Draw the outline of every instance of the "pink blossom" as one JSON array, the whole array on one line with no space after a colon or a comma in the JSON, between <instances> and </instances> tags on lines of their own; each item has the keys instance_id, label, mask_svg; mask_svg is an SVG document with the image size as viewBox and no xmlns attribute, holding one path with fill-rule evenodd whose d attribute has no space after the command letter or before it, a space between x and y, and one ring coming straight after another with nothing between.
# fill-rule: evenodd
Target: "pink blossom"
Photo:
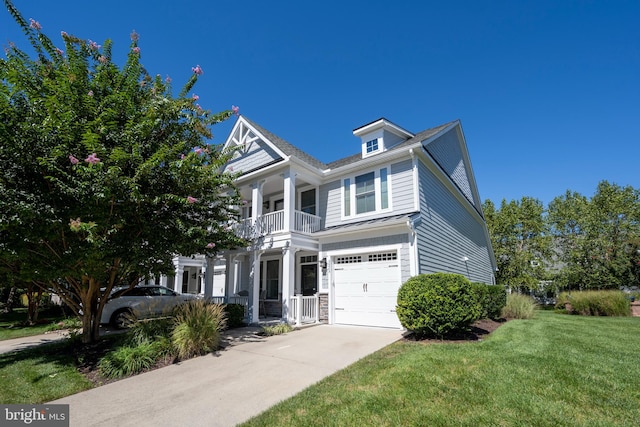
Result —
<instances>
[{"instance_id":1,"label":"pink blossom","mask_svg":"<svg viewBox=\"0 0 640 427\"><path fill-rule=\"evenodd\" d=\"M234 113L237 117L239 114L239 108L238 106L232 105L232 109L233 115Z\"/></svg>"},{"instance_id":2,"label":"pink blossom","mask_svg":"<svg viewBox=\"0 0 640 427\"><path fill-rule=\"evenodd\" d=\"M195 153L199 155L200 155L205 151L202 148L198 147L197 146L194 150Z\"/></svg>"},{"instance_id":3,"label":"pink blossom","mask_svg":"<svg viewBox=\"0 0 640 427\"><path fill-rule=\"evenodd\" d=\"M92 50L98 50L101 46L99 45L95 42L91 40L88 40L89 44L89 48Z\"/></svg>"},{"instance_id":4,"label":"pink blossom","mask_svg":"<svg viewBox=\"0 0 640 427\"><path fill-rule=\"evenodd\" d=\"M64 55L64 51L59 48L56 48L56 52L61 56Z\"/></svg>"},{"instance_id":5,"label":"pink blossom","mask_svg":"<svg viewBox=\"0 0 640 427\"><path fill-rule=\"evenodd\" d=\"M64 31L61 31L61 35L64 39L65 38L69 35Z\"/></svg>"},{"instance_id":6,"label":"pink blossom","mask_svg":"<svg viewBox=\"0 0 640 427\"><path fill-rule=\"evenodd\" d=\"M165 79L165 81L167 84L171 83L172 80L168 75Z\"/></svg>"},{"instance_id":7,"label":"pink blossom","mask_svg":"<svg viewBox=\"0 0 640 427\"><path fill-rule=\"evenodd\" d=\"M103 64L107 62L108 60L106 56L102 55L98 57L98 61Z\"/></svg>"},{"instance_id":8,"label":"pink blossom","mask_svg":"<svg viewBox=\"0 0 640 427\"><path fill-rule=\"evenodd\" d=\"M202 75L203 73L203 71L199 64L195 66L197 67L192 67L192 71L197 75Z\"/></svg>"},{"instance_id":9,"label":"pink blossom","mask_svg":"<svg viewBox=\"0 0 640 427\"><path fill-rule=\"evenodd\" d=\"M198 104L196 104L196 108L200 111L202 111L202 107Z\"/></svg>"},{"instance_id":10,"label":"pink blossom","mask_svg":"<svg viewBox=\"0 0 640 427\"><path fill-rule=\"evenodd\" d=\"M183 160L185 159L185 154L181 154L180 159Z\"/></svg>"},{"instance_id":11,"label":"pink blossom","mask_svg":"<svg viewBox=\"0 0 640 427\"><path fill-rule=\"evenodd\" d=\"M82 223L79 217L76 219L70 219L70 224L69 222L70 228L74 231L78 231Z\"/></svg>"},{"instance_id":12,"label":"pink blossom","mask_svg":"<svg viewBox=\"0 0 640 427\"><path fill-rule=\"evenodd\" d=\"M91 164L96 164L100 162L100 160L97 156L96 153L93 153L87 157L84 161Z\"/></svg>"},{"instance_id":13,"label":"pink blossom","mask_svg":"<svg viewBox=\"0 0 640 427\"><path fill-rule=\"evenodd\" d=\"M71 155L69 155L69 159L72 164L74 165L79 163L79 161L75 156Z\"/></svg>"},{"instance_id":14,"label":"pink blossom","mask_svg":"<svg viewBox=\"0 0 640 427\"><path fill-rule=\"evenodd\" d=\"M196 101L199 100L199 96L195 94L193 94L192 97L192 99Z\"/></svg>"},{"instance_id":15,"label":"pink blossom","mask_svg":"<svg viewBox=\"0 0 640 427\"><path fill-rule=\"evenodd\" d=\"M139 36L138 33L134 30L133 30L130 35L130 39L135 42L139 40Z\"/></svg>"},{"instance_id":16,"label":"pink blossom","mask_svg":"<svg viewBox=\"0 0 640 427\"><path fill-rule=\"evenodd\" d=\"M140 48L136 46L136 48L135 46L132 50L135 54L139 54L140 52Z\"/></svg>"},{"instance_id":17,"label":"pink blossom","mask_svg":"<svg viewBox=\"0 0 640 427\"><path fill-rule=\"evenodd\" d=\"M191 196L188 196L187 198L187 202L191 204L192 204L198 201L198 199Z\"/></svg>"},{"instance_id":18,"label":"pink blossom","mask_svg":"<svg viewBox=\"0 0 640 427\"><path fill-rule=\"evenodd\" d=\"M91 89L87 94L88 96L93 97L94 95L93 91Z\"/></svg>"},{"instance_id":19,"label":"pink blossom","mask_svg":"<svg viewBox=\"0 0 640 427\"><path fill-rule=\"evenodd\" d=\"M30 28L34 29L38 31L39 31L43 28L42 27L39 22L34 20L34 19L31 18L29 19L30 23Z\"/></svg>"},{"instance_id":20,"label":"pink blossom","mask_svg":"<svg viewBox=\"0 0 640 427\"><path fill-rule=\"evenodd\" d=\"M208 243L206 247L209 248L213 248L217 245L215 243L211 242L209 243Z\"/></svg>"}]
</instances>

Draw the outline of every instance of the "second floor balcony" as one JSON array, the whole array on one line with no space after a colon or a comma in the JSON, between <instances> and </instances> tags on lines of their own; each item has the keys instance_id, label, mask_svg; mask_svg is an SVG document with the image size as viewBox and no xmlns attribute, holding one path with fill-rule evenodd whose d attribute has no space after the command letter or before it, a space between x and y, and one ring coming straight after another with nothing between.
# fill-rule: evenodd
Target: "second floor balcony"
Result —
<instances>
[{"instance_id":1,"label":"second floor balcony","mask_svg":"<svg viewBox=\"0 0 640 427\"><path fill-rule=\"evenodd\" d=\"M251 218L242 220L234 225L234 229L238 236L250 240L259 237L281 232L296 232L306 234L310 234L319 231L321 227L321 217L296 210L294 213L294 219L289 230L285 225L285 210L278 210L278 211L267 213L258 217L255 221Z\"/></svg>"}]
</instances>

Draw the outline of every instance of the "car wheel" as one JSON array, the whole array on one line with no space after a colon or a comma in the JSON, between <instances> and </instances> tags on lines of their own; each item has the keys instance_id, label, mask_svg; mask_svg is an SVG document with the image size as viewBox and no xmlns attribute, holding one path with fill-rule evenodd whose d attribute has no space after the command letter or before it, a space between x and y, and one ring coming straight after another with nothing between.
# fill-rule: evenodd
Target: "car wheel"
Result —
<instances>
[{"instance_id":1,"label":"car wheel","mask_svg":"<svg viewBox=\"0 0 640 427\"><path fill-rule=\"evenodd\" d=\"M133 314L130 310L122 310L113 314L111 322L113 326L119 329L124 329L130 326L134 323L135 319Z\"/></svg>"}]
</instances>

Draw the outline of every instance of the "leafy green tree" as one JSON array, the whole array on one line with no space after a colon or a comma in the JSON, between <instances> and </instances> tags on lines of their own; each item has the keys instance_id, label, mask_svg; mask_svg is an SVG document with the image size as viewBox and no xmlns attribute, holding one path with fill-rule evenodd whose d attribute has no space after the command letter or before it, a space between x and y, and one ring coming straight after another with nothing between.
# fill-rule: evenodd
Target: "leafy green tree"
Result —
<instances>
[{"instance_id":1,"label":"leafy green tree","mask_svg":"<svg viewBox=\"0 0 640 427\"><path fill-rule=\"evenodd\" d=\"M26 21L9 0L3 0L8 10L25 33L35 51L35 59L11 44L6 50L6 59L0 60L0 249L1 265L13 267L20 282L34 282L57 293L74 311L82 313L83 343L98 340L99 320L107 296L114 286L125 283L133 286L142 276L169 272L173 269L171 260L177 254L206 254L212 256L220 250L242 244L227 224L236 217L239 196L233 185L234 175L222 172L222 166L232 154L206 142L211 138L210 126L231 117L238 110L212 113L199 107L196 95L188 96L202 72L200 66L192 67L193 74L177 97L173 96L170 81L148 74L140 63L141 52L137 34L133 33L126 62L120 68L112 60L112 43L108 39L102 46L62 32L63 47L59 48L45 35L38 21Z\"/></svg>"},{"instance_id":2,"label":"leafy green tree","mask_svg":"<svg viewBox=\"0 0 640 427\"><path fill-rule=\"evenodd\" d=\"M513 200L509 202L503 199L500 208L496 209L492 201L487 199L482 205L497 261L498 269L496 276L498 284L506 285L513 289L532 289L537 287L540 281L546 278L545 266L549 261L551 255L550 246L551 242L545 217L545 210L543 204L538 200L528 197L524 197L519 201Z\"/></svg>"},{"instance_id":3,"label":"leafy green tree","mask_svg":"<svg viewBox=\"0 0 640 427\"><path fill-rule=\"evenodd\" d=\"M631 186L621 187L603 180L590 200L577 193L568 191L562 196L557 197L549 204L549 216L560 260L565 264L561 277L567 287L585 289L602 289L638 285L638 272L640 228L640 193Z\"/></svg>"}]
</instances>

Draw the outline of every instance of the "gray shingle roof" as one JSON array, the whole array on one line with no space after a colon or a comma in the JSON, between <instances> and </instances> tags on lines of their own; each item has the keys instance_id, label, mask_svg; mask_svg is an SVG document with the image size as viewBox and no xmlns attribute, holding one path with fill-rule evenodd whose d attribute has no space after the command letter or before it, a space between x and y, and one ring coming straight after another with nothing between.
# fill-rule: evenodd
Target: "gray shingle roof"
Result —
<instances>
[{"instance_id":1,"label":"gray shingle roof","mask_svg":"<svg viewBox=\"0 0 640 427\"><path fill-rule=\"evenodd\" d=\"M258 131L262 134L279 149L288 156L293 156L304 161L309 164L323 170L327 168L327 165L310 155L299 149L285 140L262 127L249 119L245 116L242 117Z\"/></svg>"},{"instance_id":2,"label":"gray shingle roof","mask_svg":"<svg viewBox=\"0 0 640 427\"><path fill-rule=\"evenodd\" d=\"M361 151L355 154L326 164L308 154L247 118L246 116L242 116L247 122L263 135L279 149L288 156L293 156L311 165L323 170L329 169L333 169L360 161L362 157ZM458 121L455 120L436 127L430 128L422 131L418 133L413 137L390 148L389 151L398 150L429 138Z\"/></svg>"},{"instance_id":3,"label":"gray shingle roof","mask_svg":"<svg viewBox=\"0 0 640 427\"><path fill-rule=\"evenodd\" d=\"M456 120L441 125L439 126L424 130L418 133L413 137L390 148L389 151L398 150L429 138L458 121ZM361 152L350 156L331 162L327 166L328 168L333 169L346 165L354 163L362 159L362 155Z\"/></svg>"}]
</instances>

